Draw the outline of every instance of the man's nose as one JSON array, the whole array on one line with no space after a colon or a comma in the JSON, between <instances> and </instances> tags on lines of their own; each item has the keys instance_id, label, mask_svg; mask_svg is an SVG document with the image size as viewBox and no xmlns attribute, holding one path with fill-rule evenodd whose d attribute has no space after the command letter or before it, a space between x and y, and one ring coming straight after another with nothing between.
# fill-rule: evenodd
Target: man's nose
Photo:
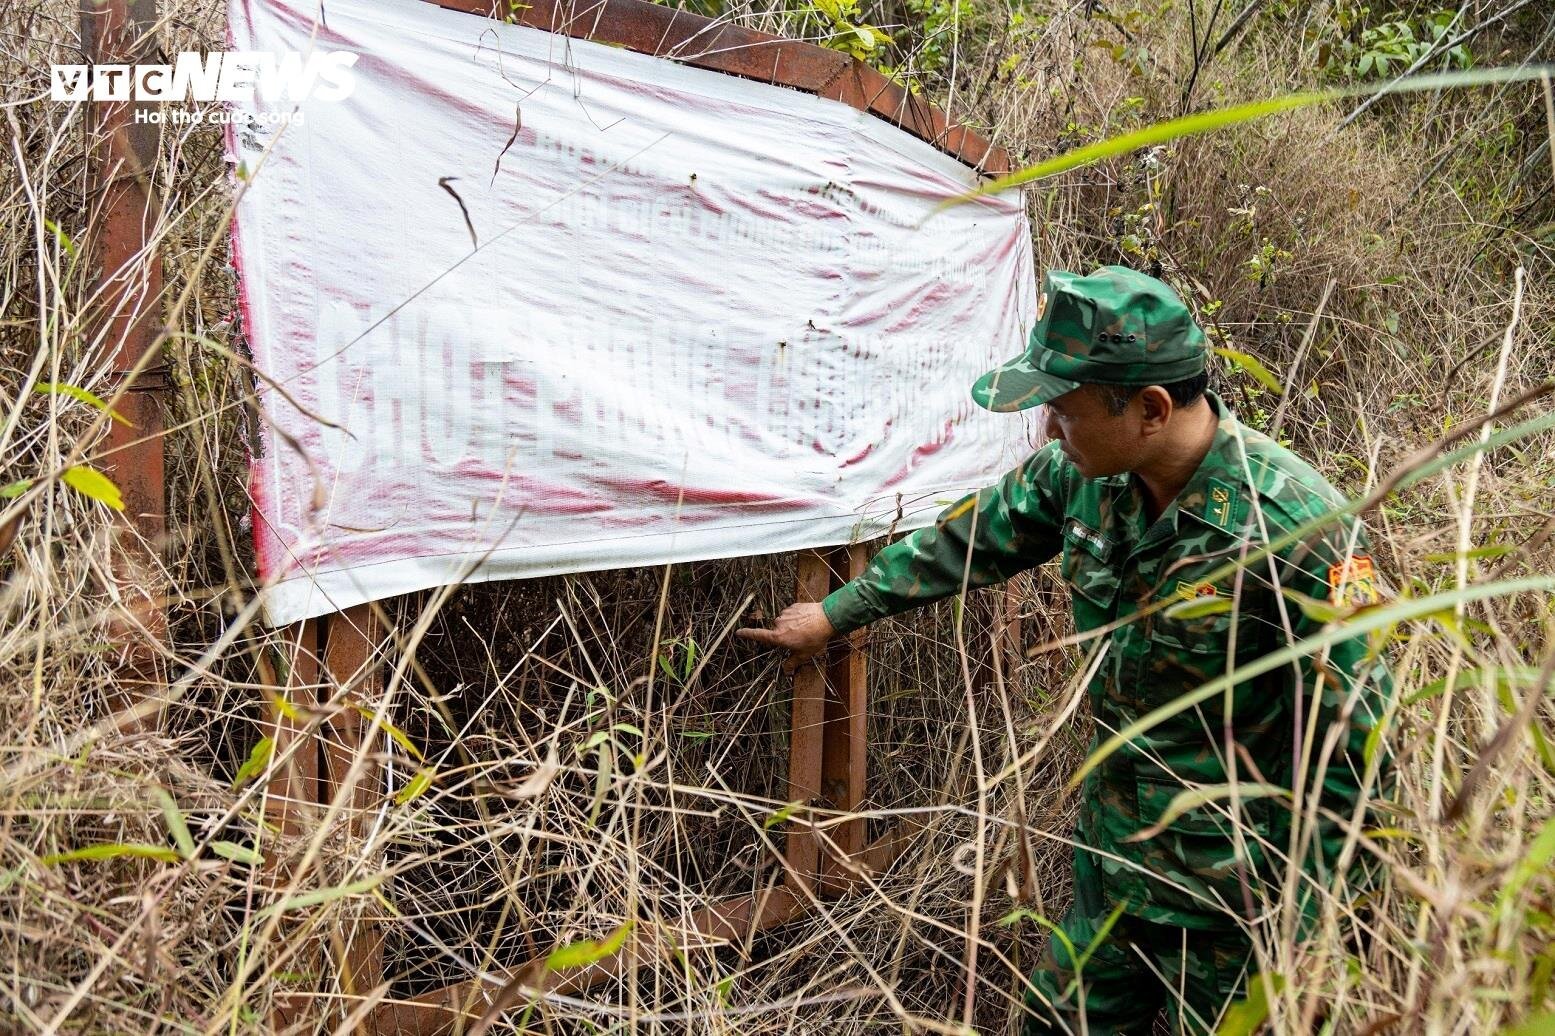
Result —
<instances>
[{"instance_id":1,"label":"man's nose","mask_svg":"<svg viewBox=\"0 0 1555 1036\"><path fill-rule=\"evenodd\" d=\"M1043 432L1049 440L1054 440L1061 439L1060 431L1057 421L1049 408L1044 407Z\"/></svg>"}]
</instances>

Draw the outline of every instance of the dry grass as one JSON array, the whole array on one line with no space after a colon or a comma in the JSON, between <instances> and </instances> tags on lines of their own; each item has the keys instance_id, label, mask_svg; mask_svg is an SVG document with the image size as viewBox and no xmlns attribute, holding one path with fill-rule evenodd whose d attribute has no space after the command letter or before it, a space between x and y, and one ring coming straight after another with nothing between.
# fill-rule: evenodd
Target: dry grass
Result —
<instances>
[{"instance_id":1,"label":"dry grass","mask_svg":"<svg viewBox=\"0 0 1555 1036\"><path fill-rule=\"evenodd\" d=\"M265 780L233 781L266 725L265 682L283 666L286 634L251 622L245 482L249 374L188 342L197 334L240 349L230 270L198 257L223 227L228 193L217 135L205 128L164 144L170 360L169 541L162 547L172 636L162 659L179 695L152 731L122 728L107 512L57 483L40 492L0 568L0 1017L7 1032L266 1032L278 997L303 990L328 1028L346 1023L355 1003L319 948L361 937L360 919L385 920L396 998L635 924L677 928L710 897L761 887L775 877L767 819L784 801L788 690L775 659L720 636L748 600L770 615L790 597L792 562L772 558L473 587L391 603L396 630L380 659L396 675L369 700L358 686L311 688L327 705L303 717L315 730L360 703L392 723L425 761L385 734L368 746L387 778L361 805L320 810L295 834L264 825ZM1255 354L1290 390L1279 397L1232 369L1222 385L1245 419L1279 431L1350 494L1361 495L1417 449L1555 371L1549 135L1537 85L1387 102L1346 128L1341 110L1312 109L1039 183L1030 194L1040 264L1160 263L1232 346ZM878 626L871 649L871 830L912 809L928 827L878 883L742 945L694 952L572 998L553 996L500 1024L542 1031L1002 1031L1043 936L1031 923L1003 925L1029 844L1037 876L1029 908L1056 917L1066 905L1071 800L1061 790L1089 735L1083 716L1065 723L1081 648L1040 651L1016 672L968 694L956 648L956 610L946 603ZM1298 947L1275 930L1258 932L1262 968L1291 978L1274 1009L1277 1031L1482 1033L1555 1010L1554 756L1548 680L1473 681L1400 708L1391 735L1402 768L1387 831L1361 850L1384 859L1390 878L1356 925L1357 904L1330 901L1322 938ZM920 80L927 93L1030 160L1191 107L1264 95L1307 82L1330 9L1267 10L1194 79L1186 11L1172 6L1139 19L1054 5L1016 11L971 0L937 41L955 57ZM93 283L44 221L84 243L89 220L81 129L56 106L20 102L47 88L47 62L70 60L74 5L0 2L5 161L0 164L0 484L56 472L97 415L69 398L31 391L38 380L102 390L107 347L84 322ZM1369 517L1380 554L1401 592L1422 596L1467 583L1550 570L1555 437L1546 432L1429 478L1387 501ZM1392 633L1400 699L1469 671L1541 665L1552 649L1550 595L1501 596ZM1474 41L1498 65L1550 54L1551 15L1527 8ZM1022 590L1030 643L1065 633L1063 586L1042 570ZM172 2L167 50L220 43L219 4ZM138 844L176 851L179 816L196 847L185 859L48 860L90 845ZM1460 819L1441 819L1486 745L1530 701ZM755 5L731 15L750 24L814 34L814 22ZM986 644L989 608L976 601L963 612L966 643ZM287 896L322 888L348 893L269 914ZM258 848L272 867L222 857L218 842ZM427 765L436 783L403 805L394 798ZM689 684L680 667L693 640L706 665ZM613 730L620 749L579 751L596 732ZM891 28L905 12L884 4L866 19ZM1470 25L1510 4L1466 8ZM965 850L982 832L982 870Z\"/></svg>"}]
</instances>

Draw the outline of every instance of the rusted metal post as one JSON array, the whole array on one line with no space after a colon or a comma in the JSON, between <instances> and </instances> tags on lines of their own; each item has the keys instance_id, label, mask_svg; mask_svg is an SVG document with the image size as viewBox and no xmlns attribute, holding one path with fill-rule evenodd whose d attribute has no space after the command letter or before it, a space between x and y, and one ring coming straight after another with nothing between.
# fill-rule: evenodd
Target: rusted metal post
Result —
<instances>
[{"instance_id":1,"label":"rusted metal post","mask_svg":"<svg viewBox=\"0 0 1555 1036\"><path fill-rule=\"evenodd\" d=\"M823 658L799 665L794 674L791 719L788 800L806 805L816 805L821 797L827 675ZM791 824L786 839L785 855L791 880L807 883L819 875L819 844L807 821ZM826 554L816 551L805 551L798 554L796 600L805 603L820 602L828 593L833 582Z\"/></svg>"},{"instance_id":2,"label":"rusted metal post","mask_svg":"<svg viewBox=\"0 0 1555 1036\"><path fill-rule=\"evenodd\" d=\"M280 762L269 781L265 802L266 821L278 830L280 841L265 852L267 881L278 893L290 884L295 873L286 842L300 837L317 818L320 753L317 740L305 730L311 716L316 712L319 677L319 620L306 620L283 629L284 677L267 680L278 699L267 703L268 720L266 727L273 740L272 758ZM316 998L282 993L275 998L269 1022L272 1031L285 1032L315 1010ZM316 972L316 952L304 949L301 963L287 967L290 972Z\"/></svg>"},{"instance_id":3,"label":"rusted metal post","mask_svg":"<svg viewBox=\"0 0 1555 1036\"><path fill-rule=\"evenodd\" d=\"M133 699L166 682L159 643L166 641L165 585L159 556L165 541L165 512L162 397L166 388L166 371L155 359L145 359L161 342L163 281L160 255L153 242L163 207L156 184L158 126L134 121L136 108L154 107L153 103L129 101L89 101L87 124L91 149L92 202L85 241L100 266L94 326L99 329L112 356L112 381L105 395L118 397L114 407L128 423L111 422L101 467L119 488L125 502L124 523L117 530L112 571L121 597L121 609L110 631L121 652L122 685ZM157 23L157 0L81 0L82 43L89 63L129 65L151 60L157 48L152 32Z\"/></svg>"},{"instance_id":4,"label":"rusted metal post","mask_svg":"<svg viewBox=\"0 0 1555 1036\"><path fill-rule=\"evenodd\" d=\"M319 620L305 620L283 630L286 673L273 690L282 700L269 703L270 720L267 726L273 739L272 758L283 761L270 780L266 800L267 817L284 835L299 835L316 812L318 800L319 754L317 743L306 731L309 716L316 711L319 680Z\"/></svg>"},{"instance_id":5,"label":"rusted metal post","mask_svg":"<svg viewBox=\"0 0 1555 1036\"><path fill-rule=\"evenodd\" d=\"M822 787L824 806L840 812L856 812L862 807L866 794L867 760L867 654L864 648L864 631L852 633L845 651L831 663L828 673L822 763ZM862 572L868 559L864 545L846 545L829 551L831 589L835 589ZM859 816L827 829L827 835L839 853L851 860L865 849L867 823ZM822 869L842 874L837 860ZM829 881L827 891L842 891L836 884Z\"/></svg>"},{"instance_id":6,"label":"rusted metal post","mask_svg":"<svg viewBox=\"0 0 1555 1036\"><path fill-rule=\"evenodd\" d=\"M379 774L370 745L362 742L367 725L357 705L376 698L383 681L377 650L382 632L372 605L364 604L327 617L324 621L323 671L326 692L335 708L323 730L323 753L318 785L320 807L326 811L339 795L349 794L349 802L343 802L352 835L361 835L367 813L379 795ZM376 922L364 918L340 935L332 946L342 992L347 996L366 996L383 981L383 932ZM347 789L345 782L358 757L363 758L355 782Z\"/></svg>"}]
</instances>

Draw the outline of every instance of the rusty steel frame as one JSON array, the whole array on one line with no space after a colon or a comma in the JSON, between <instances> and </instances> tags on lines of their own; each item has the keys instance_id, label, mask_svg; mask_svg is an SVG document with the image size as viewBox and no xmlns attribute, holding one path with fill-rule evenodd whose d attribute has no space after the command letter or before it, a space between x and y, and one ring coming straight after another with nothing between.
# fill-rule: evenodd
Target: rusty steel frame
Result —
<instances>
[{"instance_id":1,"label":"rusty steel frame","mask_svg":"<svg viewBox=\"0 0 1555 1036\"><path fill-rule=\"evenodd\" d=\"M87 109L86 128L89 143L90 199L84 250L99 264L98 303L88 312L89 326L106 341L112 355L108 396L124 422L109 421L106 448L99 456L105 473L121 489L125 512L116 522L111 570L120 595L119 611L111 621L110 641L121 645L119 664L128 706L167 681L162 648L168 638L160 555L166 536L162 398L168 386L165 366L147 360L162 340L162 257L153 240L163 203L154 182L158 156L158 126L133 121L135 109L155 102L93 102ZM156 54L157 0L82 0L80 7L81 38L87 61L92 64L135 64Z\"/></svg>"},{"instance_id":2,"label":"rusty steel frame","mask_svg":"<svg viewBox=\"0 0 1555 1036\"><path fill-rule=\"evenodd\" d=\"M993 176L1011 171L1008 154L966 127L951 122L940 108L918 97L851 56L802 41L776 36L644 0L529 0L512 12L516 24L574 38L592 40L701 68L799 90L838 101L882 119L927 142L974 169ZM497 17L493 0L424 0L442 8L482 16Z\"/></svg>"},{"instance_id":3,"label":"rusty steel frame","mask_svg":"<svg viewBox=\"0 0 1555 1036\"><path fill-rule=\"evenodd\" d=\"M381 685L381 666L377 664L381 627L371 603L288 626L282 635L284 673L276 674L266 664L263 678L272 693L266 726L273 740L272 757L278 760L265 791L266 820L286 837L297 838L319 823L337 795L347 796L338 806L346 811L352 832L360 832L365 815L378 796L378 775L373 755L363 741L365 723L354 699L374 700ZM383 934L377 924L366 920L331 940L328 949L346 996L366 996L383 981ZM318 1011L315 997L278 996L270 1022L278 1032ZM272 889L288 888L294 876L293 861L274 851L266 855L266 876ZM302 951L310 968L322 957L320 947Z\"/></svg>"}]
</instances>

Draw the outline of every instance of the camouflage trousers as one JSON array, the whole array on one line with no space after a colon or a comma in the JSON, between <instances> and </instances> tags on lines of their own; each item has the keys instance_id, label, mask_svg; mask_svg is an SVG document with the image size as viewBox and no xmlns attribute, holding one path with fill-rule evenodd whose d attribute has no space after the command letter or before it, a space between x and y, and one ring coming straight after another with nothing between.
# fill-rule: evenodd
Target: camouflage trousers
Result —
<instances>
[{"instance_id":1,"label":"camouflage trousers","mask_svg":"<svg viewBox=\"0 0 1555 1036\"><path fill-rule=\"evenodd\" d=\"M1161 924L1123 914L1099 943L1097 937L1116 905L1104 895L1099 870L1088 851L1076 851L1075 903L1060 926L1074 953L1057 937L1050 938L1045 957L1029 977L1033 988L1025 991L1022 1036L1048 1036L1057 1032L1094 1035L1151 1034L1163 1008L1175 1034L1212 1034L1227 1003L1243 998L1251 963L1251 944L1241 929L1204 931ZM1085 953L1092 948L1077 977L1073 956Z\"/></svg>"}]
</instances>

